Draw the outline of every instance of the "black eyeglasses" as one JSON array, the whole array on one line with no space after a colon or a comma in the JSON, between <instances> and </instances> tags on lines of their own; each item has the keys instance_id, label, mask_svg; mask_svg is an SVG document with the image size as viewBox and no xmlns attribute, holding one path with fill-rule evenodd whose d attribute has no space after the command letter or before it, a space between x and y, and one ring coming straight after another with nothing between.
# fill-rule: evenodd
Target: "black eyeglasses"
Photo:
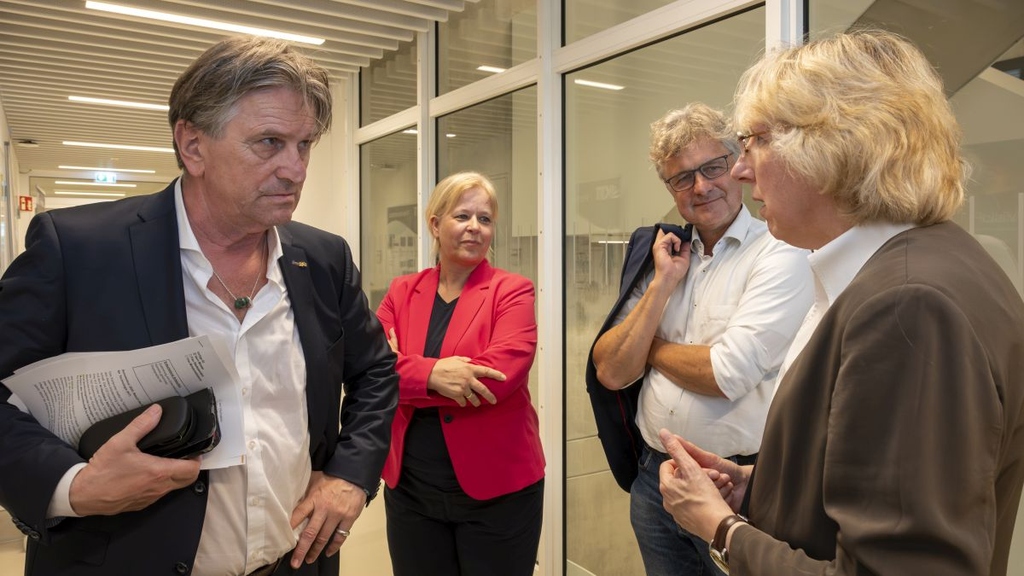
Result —
<instances>
[{"instance_id":1,"label":"black eyeglasses","mask_svg":"<svg viewBox=\"0 0 1024 576\"><path fill-rule=\"evenodd\" d=\"M713 180L722 176L728 172L730 168L728 159L732 154L731 152L722 156L714 158L694 169L680 172L664 180L667 187L676 192L685 192L693 188L696 182L696 173L698 172L708 180Z\"/></svg>"},{"instance_id":2,"label":"black eyeglasses","mask_svg":"<svg viewBox=\"0 0 1024 576\"><path fill-rule=\"evenodd\" d=\"M741 133L737 133L737 138L743 151L745 152L749 151L749 145L752 140L769 133L769 130L754 132L746 134Z\"/></svg>"}]
</instances>

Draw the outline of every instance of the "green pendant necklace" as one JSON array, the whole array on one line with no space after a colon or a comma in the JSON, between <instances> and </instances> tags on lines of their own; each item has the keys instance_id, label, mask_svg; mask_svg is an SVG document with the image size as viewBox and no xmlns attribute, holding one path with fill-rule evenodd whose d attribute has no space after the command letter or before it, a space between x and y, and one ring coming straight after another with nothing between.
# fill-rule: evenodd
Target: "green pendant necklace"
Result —
<instances>
[{"instance_id":1,"label":"green pendant necklace","mask_svg":"<svg viewBox=\"0 0 1024 576\"><path fill-rule=\"evenodd\" d=\"M233 300L233 305L235 309L240 310L246 309L252 307L252 300L255 296L256 289L263 275L262 270L258 272L249 296L244 295L237 297L233 294L226 284L211 266L214 276ZM263 247L260 252L265 262L266 238L264 238Z\"/></svg>"}]
</instances>

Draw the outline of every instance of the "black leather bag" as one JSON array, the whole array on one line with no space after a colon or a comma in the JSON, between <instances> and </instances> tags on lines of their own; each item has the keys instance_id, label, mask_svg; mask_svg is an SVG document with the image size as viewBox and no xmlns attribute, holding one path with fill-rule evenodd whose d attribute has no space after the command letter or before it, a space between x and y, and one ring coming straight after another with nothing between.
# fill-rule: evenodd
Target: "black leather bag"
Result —
<instances>
[{"instance_id":1,"label":"black leather bag","mask_svg":"<svg viewBox=\"0 0 1024 576\"><path fill-rule=\"evenodd\" d=\"M160 421L155 428L137 443L141 451L156 456L168 458L190 458L210 451L219 443L220 435L215 397L212 389L207 388L184 397L171 397L158 401L163 410ZM84 432L79 442L78 452L85 459L90 459L103 444L126 427L130 422L153 404L149 404L96 422Z\"/></svg>"}]
</instances>

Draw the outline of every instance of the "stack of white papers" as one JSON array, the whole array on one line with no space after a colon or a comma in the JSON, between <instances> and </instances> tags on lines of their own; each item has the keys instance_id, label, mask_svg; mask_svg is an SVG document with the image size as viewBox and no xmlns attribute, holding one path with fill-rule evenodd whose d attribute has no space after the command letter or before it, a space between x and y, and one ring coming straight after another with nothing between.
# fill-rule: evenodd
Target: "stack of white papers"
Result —
<instances>
[{"instance_id":1,"label":"stack of white papers","mask_svg":"<svg viewBox=\"0 0 1024 576\"><path fill-rule=\"evenodd\" d=\"M216 448L202 456L202 469L223 468L244 463L244 435L239 378L229 355L221 342L204 335L142 349L114 352L65 353L21 368L2 382L15 394L10 402L35 417L44 427L75 448L83 432L94 423L111 416L173 396L183 396L211 387L217 400L221 439Z\"/></svg>"}]
</instances>

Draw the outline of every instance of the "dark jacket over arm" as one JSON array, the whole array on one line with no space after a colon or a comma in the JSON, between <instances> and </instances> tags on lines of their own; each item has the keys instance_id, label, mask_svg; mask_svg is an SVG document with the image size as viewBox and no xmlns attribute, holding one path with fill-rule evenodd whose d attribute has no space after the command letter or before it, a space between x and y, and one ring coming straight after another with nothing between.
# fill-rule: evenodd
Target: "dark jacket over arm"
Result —
<instances>
[{"instance_id":1,"label":"dark jacket over arm","mask_svg":"<svg viewBox=\"0 0 1024 576\"><path fill-rule=\"evenodd\" d=\"M603 386L597 376L597 370L593 358L593 343L588 356L585 374L586 386L594 413L599 437L612 473L617 483L627 493L637 475L637 465L643 445L643 440L639 429L635 422L642 379L620 390L611 390ZM674 234L685 243L690 242L692 226L683 227L661 223L654 226L641 227L633 232L628 243L621 275L619 296L594 340L594 345L601 336L615 325L615 319L637 284L653 267L652 247L659 228Z\"/></svg>"}]
</instances>

